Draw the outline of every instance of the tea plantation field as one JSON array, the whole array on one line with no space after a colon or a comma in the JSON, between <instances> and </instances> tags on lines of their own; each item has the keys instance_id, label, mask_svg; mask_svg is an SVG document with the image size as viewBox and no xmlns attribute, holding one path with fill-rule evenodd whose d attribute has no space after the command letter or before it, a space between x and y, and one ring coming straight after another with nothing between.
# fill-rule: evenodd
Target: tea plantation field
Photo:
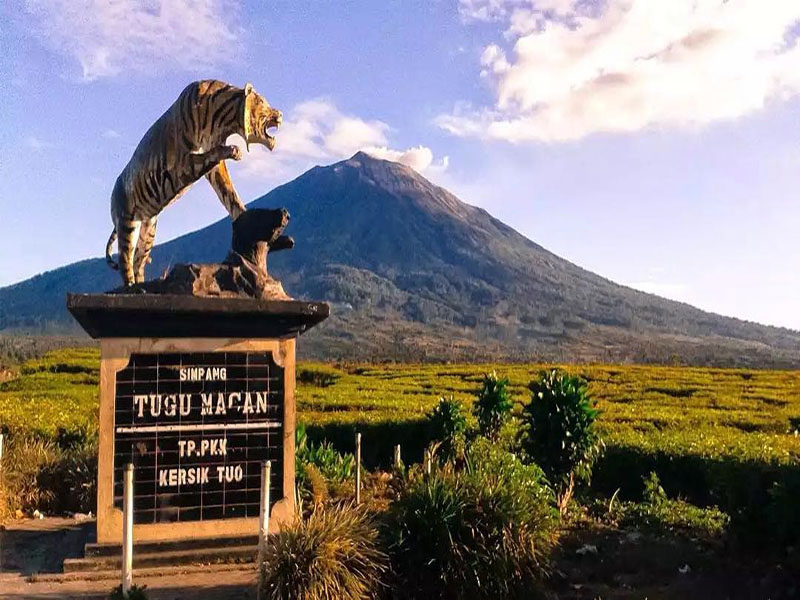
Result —
<instances>
[{"instance_id":1,"label":"tea plantation field","mask_svg":"<svg viewBox=\"0 0 800 600\"><path fill-rule=\"evenodd\" d=\"M612 494L618 487L624 497L641 493L641 477L655 469L670 492L700 504L749 503L753 486L765 493L789 477L794 481L800 471L800 372L613 365L569 365L564 368L585 378L601 412L599 423L607 449L596 473L595 487ZM427 439L423 415L443 396L452 396L469 405L484 373L491 370L510 379L512 392L519 403L528 401L527 385L546 365L517 364L477 365L334 365L300 362L297 373L298 420L307 425L310 438L328 438L342 450L352 451L355 430L363 432L365 461L369 465L388 464L394 443L401 443L405 461L420 461ZM91 347L52 351L42 358L23 363L16 379L0 383L0 425L7 433L55 437L59 429L96 428L99 352Z\"/></svg>"}]
</instances>

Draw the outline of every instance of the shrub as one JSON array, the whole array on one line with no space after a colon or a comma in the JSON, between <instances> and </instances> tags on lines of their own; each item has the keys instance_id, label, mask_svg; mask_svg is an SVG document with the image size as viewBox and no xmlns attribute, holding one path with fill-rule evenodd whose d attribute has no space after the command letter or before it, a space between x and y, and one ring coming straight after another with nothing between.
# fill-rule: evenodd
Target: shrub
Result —
<instances>
[{"instance_id":1,"label":"shrub","mask_svg":"<svg viewBox=\"0 0 800 600\"><path fill-rule=\"evenodd\" d=\"M665 491L661 485L658 475L655 471L651 471L649 475L643 479L644 488L643 495L644 501L649 504L656 507L664 505L668 499Z\"/></svg>"},{"instance_id":2,"label":"shrub","mask_svg":"<svg viewBox=\"0 0 800 600\"><path fill-rule=\"evenodd\" d=\"M548 552L552 544L557 515L552 504L552 494L544 484L542 471L535 466L523 464L511 454L493 446L488 440L479 439L466 450L465 470L456 470L450 462L429 477L411 476L390 511L390 545L394 568L402 587L401 597L437 598L499 598L530 597L545 570Z\"/></svg>"},{"instance_id":3,"label":"shrub","mask_svg":"<svg viewBox=\"0 0 800 600\"><path fill-rule=\"evenodd\" d=\"M95 510L96 495L97 453L96 442L92 439L83 444L73 444L67 449L62 449L58 444L33 437L22 437L16 436L8 440L3 458L0 500L0 514L10 514L18 510L28 514L38 510L47 513L74 512L87 512Z\"/></svg>"},{"instance_id":4,"label":"shrub","mask_svg":"<svg viewBox=\"0 0 800 600\"><path fill-rule=\"evenodd\" d=\"M652 471L647 477L643 478L643 502L623 502L620 508L621 514L620 521L622 525L652 530L659 533L670 532L683 532L692 536L718 537L726 532L730 523L730 517L716 507L699 507L679 499L670 499L661 485L658 475Z\"/></svg>"},{"instance_id":5,"label":"shrub","mask_svg":"<svg viewBox=\"0 0 800 600\"><path fill-rule=\"evenodd\" d=\"M298 368L296 377L298 382L324 388L331 386L341 377L341 372L334 368L326 365L309 365L307 366L302 366Z\"/></svg>"},{"instance_id":6,"label":"shrub","mask_svg":"<svg viewBox=\"0 0 800 600\"><path fill-rule=\"evenodd\" d=\"M589 481L592 467L603 447L594 425L598 413L587 393L587 385L584 380L559 370L551 370L540 375L539 379L530 382L531 400L523 409L522 445L528 456L542 468L549 479L556 487L559 510L564 513L573 494L576 481Z\"/></svg>"},{"instance_id":7,"label":"shrub","mask_svg":"<svg viewBox=\"0 0 800 600\"><path fill-rule=\"evenodd\" d=\"M346 506L335 508L317 510L306 520L298 519L268 539L263 564L259 565L261 581L261 594L259 600L271 599L278 600L311 600L322 599L361 600L375 597L381 586L381 578L387 569L387 556L378 548L378 531L368 514L362 509Z\"/></svg>"},{"instance_id":8,"label":"shrub","mask_svg":"<svg viewBox=\"0 0 800 600\"><path fill-rule=\"evenodd\" d=\"M497 439L503 426L510 418L513 405L507 387L510 381L506 378L499 379L495 371L485 375L476 400L473 406L473 413L477 419L479 432L493 440Z\"/></svg>"},{"instance_id":9,"label":"shrub","mask_svg":"<svg viewBox=\"0 0 800 600\"><path fill-rule=\"evenodd\" d=\"M317 474L322 476L328 483L341 483L350 479L354 476L356 467L356 458L351 454L343 454L339 452L327 441L317 444L308 441L304 426L298 425L295 439L295 454L297 458L297 481L300 486L310 490L313 475L309 473L309 467L313 466Z\"/></svg>"},{"instance_id":10,"label":"shrub","mask_svg":"<svg viewBox=\"0 0 800 600\"><path fill-rule=\"evenodd\" d=\"M464 435L467 427L466 416L466 411L462 403L451 398L447 399L442 397L439 402L427 415L431 439L441 442L441 449L445 457L452 457L463 448Z\"/></svg>"},{"instance_id":11,"label":"shrub","mask_svg":"<svg viewBox=\"0 0 800 600\"><path fill-rule=\"evenodd\" d=\"M121 584L113 588L109 596L109 600L148 600L149 597L145 590L147 586L139 586L132 584L127 595L123 594Z\"/></svg>"}]
</instances>

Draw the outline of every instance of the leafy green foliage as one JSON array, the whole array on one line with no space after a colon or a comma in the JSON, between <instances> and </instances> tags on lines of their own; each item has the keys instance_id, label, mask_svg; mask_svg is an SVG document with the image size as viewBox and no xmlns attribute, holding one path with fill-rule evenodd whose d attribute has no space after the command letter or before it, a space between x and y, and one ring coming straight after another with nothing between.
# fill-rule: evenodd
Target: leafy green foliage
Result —
<instances>
[{"instance_id":1,"label":"leafy green foliage","mask_svg":"<svg viewBox=\"0 0 800 600\"><path fill-rule=\"evenodd\" d=\"M480 434L493 439L497 439L503 426L510 419L513 403L508 388L509 378L499 378L495 370L484 376L482 384L473 407L473 413L477 420Z\"/></svg>"},{"instance_id":2,"label":"leafy green foliage","mask_svg":"<svg viewBox=\"0 0 800 600\"><path fill-rule=\"evenodd\" d=\"M727 530L730 524L730 516L715 507L699 507L679 499L670 499L661 485L658 475L652 471L647 477L643 478L643 502L624 502L619 505L617 519L622 526L648 530L658 533L681 533L692 537L713 538L722 536Z\"/></svg>"},{"instance_id":3,"label":"leafy green foliage","mask_svg":"<svg viewBox=\"0 0 800 600\"><path fill-rule=\"evenodd\" d=\"M96 496L97 452L96 439L92 438L70 443L64 447L53 441L15 435L5 442L2 470L0 515L9 515L19 510L26 514L30 514L37 510L44 513L87 512L95 510Z\"/></svg>"},{"instance_id":4,"label":"leafy green foliage","mask_svg":"<svg viewBox=\"0 0 800 600\"><path fill-rule=\"evenodd\" d=\"M263 564L259 565L262 594L258 600L320 600L324 599L363 600L375 598L381 586L381 579L387 568L387 556L379 549L377 529L366 511L349 506L332 509L318 509L306 520L298 519L283 527L280 532L269 537Z\"/></svg>"},{"instance_id":5,"label":"leafy green foliage","mask_svg":"<svg viewBox=\"0 0 800 600\"><path fill-rule=\"evenodd\" d=\"M301 366L297 369L296 378L298 382L324 388L334 385L341 375L337 369L324 365L312 365L308 366Z\"/></svg>"},{"instance_id":6,"label":"leafy green foliage","mask_svg":"<svg viewBox=\"0 0 800 600\"><path fill-rule=\"evenodd\" d=\"M466 410L462 403L453 399L441 397L437 405L427 415L431 439L441 442L441 450L446 457L451 457L462 448L467 425Z\"/></svg>"},{"instance_id":7,"label":"leafy green foliage","mask_svg":"<svg viewBox=\"0 0 800 600\"><path fill-rule=\"evenodd\" d=\"M351 454L338 452L329 442L324 441L318 444L308 441L304 426L298 425L296 432L296 467L298 480L302 482L307 478L307 466L313 465L328 482L341 483L354 477L355 469L355 457Z\"/></svg>"},{"instance_id":8,"label":"leafy green foliage","mask_svg":"<svg viewBox=\"0 0 800 600\"><path fill-rule=\"evenodd\" d=\"M655 507L658 507L664 505L668 499L665 491L661 485L657 474L655 471L651 471L649 475L643 479L644 488L643 495L645 502Z\"/></svg>"},{"instance_id":9,"label":"leafy green foliage","mask_svg":"<svg viewBox=\"0 0 800 600\"><path fill-rule=\"evenodd\" d=\"M109 600L148 600L149 597L145 590L147 586L137 586L136 584L132 584L127 595L123 594L121 584L114 588L113 588L109 596Z\"/></svg>"},{"instance_id":10,"label":"leafy green foliage","mask_svg":"<svg viewBox=\"0 0 800 600\"><path fill-rule=\"evenodd\" d=\"M511 454L495 446L486 439L479 438L466 449L465 469L456 469L451 462L425 476L413 473L391 510L390 532L393 566L402 583L405 597L434 598L531 598L546 569L547 558L558 520L553 505L553 498L538 467L524 464Z\"/></svg>"},{"instance_id":11,"label":"leafy green foliage","mask_svg":"<svg viewBox=\"0 0 800 600\"><path fill-rule=\"evenodd\" d=\"M523 409L523 427L522 444L525 451L544 471L548 478L558 487L559 507L564 511L572 495L575 481L586 481L590 479L593 465L602 450L602 444L594 424L598 413L588 395L586 381L556 369L541 373L539 379L530 382L531 400Z\"/></svg>"}]
</instances>

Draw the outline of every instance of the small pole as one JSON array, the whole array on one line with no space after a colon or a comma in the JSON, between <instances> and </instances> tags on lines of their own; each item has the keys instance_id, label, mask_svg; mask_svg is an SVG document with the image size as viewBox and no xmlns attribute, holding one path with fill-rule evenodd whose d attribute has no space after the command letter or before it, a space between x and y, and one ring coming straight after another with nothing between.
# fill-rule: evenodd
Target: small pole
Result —
<instances>
[{"instance_id":1,"label":"small pole","mask_svg":"<svg viewBox=\"0 0 800 600\"><path fill-rule=\"evenodd\" d=\"M430 449L426 449L424 453L425 469L426 474L429 476L431 475L431 454Z\"/></svg>"},{"instance_id":2,"label":"small pole","mask_svg":"<svg viewBox=\"0 0 800 600\"><path fill-rule=\"evenodd\" d=\"M1 432L0 435L0 461L2 461L3 455L3 446L4 436Z\"/></svg>"},{"instance_id":3,"label":"small pole","mask_svg":"<svg viewBox=\"0 0 800 600\"><path fill-rule=\"evenodd\" d=\"M258 563L257 567L259 572L258 589L258 598L263 597L263 565L265 558L268 535L269 521L270 487L271 475L271 459L262 463L260 498L259 538L258 549Z\"/></svg>"},{"instance_id":4,"label":"small pole","mask_svg":"<svg viewBox=\"0 0 800 600\"><path fill-rule=\"evenodd\" d=\"M360 504L361 500L361 433L356 433L356 480L355 499L356 505Z\"/></svg>"},{"instance_id":5,"label":"small pole","mask_svg":"<svg viewBox=\"0 0 800 600\"><path fill-rule=\"evenodd\" d=\"M400 469L402 464L401 453L401 448L400 444L394 445L394 464L397 469Z\"/></svg>"},{"instance_id":6,"label":"small pole","mask_svg":"<svg viewBox=\"0 0 800 600\"><path fill-rule=\"evenodd\" d=\"M133 467L132 463L127 463L124 468L123 514L123 536L122 559L122 589L123 597L127 598L132 584L133 542Z\"/></svg>"}]
</instances>

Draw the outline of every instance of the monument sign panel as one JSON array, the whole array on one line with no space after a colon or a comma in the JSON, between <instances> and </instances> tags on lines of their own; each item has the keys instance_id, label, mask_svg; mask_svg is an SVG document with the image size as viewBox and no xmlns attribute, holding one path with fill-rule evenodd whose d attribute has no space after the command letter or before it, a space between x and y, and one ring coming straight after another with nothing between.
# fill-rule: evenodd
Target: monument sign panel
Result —
<instances>
[{"instance_id":1,"label":"monument sign panel","mask_svg":"<svg viewBox=\"0 0 800 600\"><path fill-rule=\"evenodd\" d=\"M135 353L130 356L129 364L116 375L114 411L114 505L122 509L122 476L124 464L134 464L134 520L135 524L193 521L259 516L261 465L264 460L272 460L271 498L273 503L284 497L282 471L284 420L284 369L275 362L270 351L242 352L194 352L151 354Z\"/></svg>"}]
</instances>

